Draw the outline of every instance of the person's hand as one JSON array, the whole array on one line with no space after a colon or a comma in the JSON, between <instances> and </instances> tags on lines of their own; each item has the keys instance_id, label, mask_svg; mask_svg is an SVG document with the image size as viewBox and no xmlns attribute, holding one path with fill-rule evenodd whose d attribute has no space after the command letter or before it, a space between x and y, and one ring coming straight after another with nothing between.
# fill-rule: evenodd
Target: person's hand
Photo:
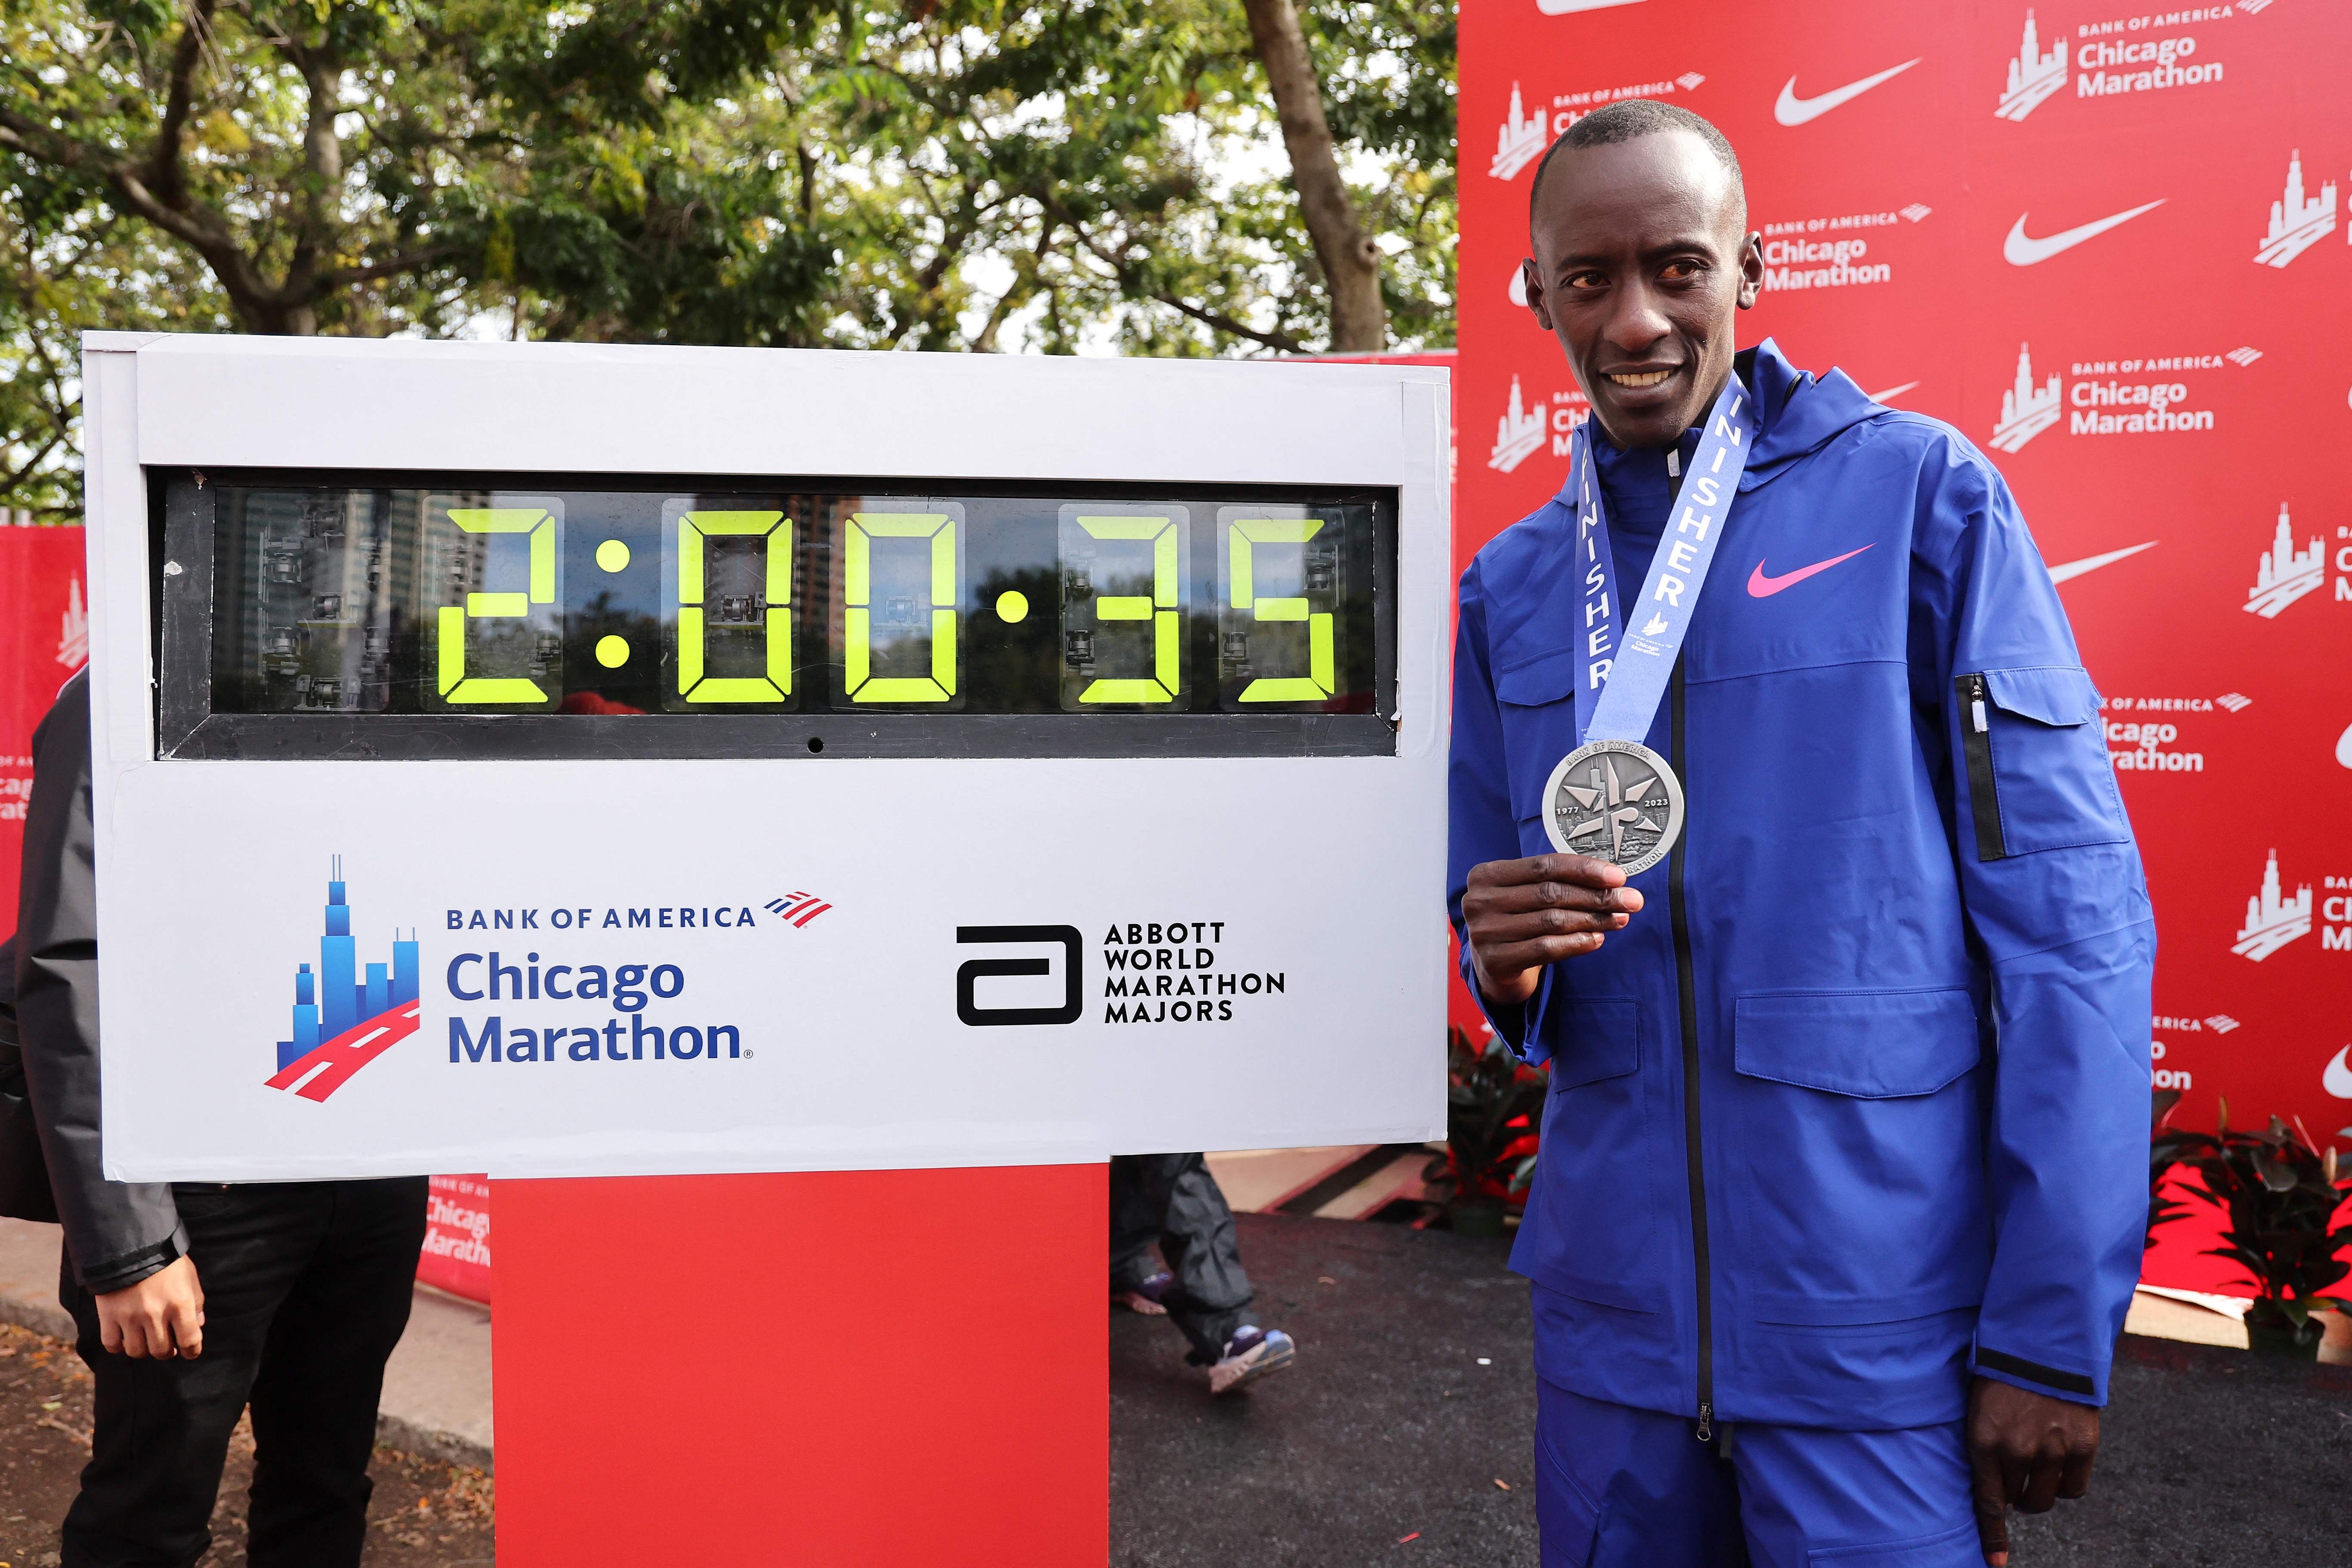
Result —
<instances>
[{"instance_id":1,"label":"person's hand","mask_svg":"<svg viewBox=\"0 0 2352 1568\"><path fill-rule=\"evenodd\" d=\"M1643 905L1643 894L1626 886L1623 871L1610 862L1570 854L1557 853L1478 864L1470 872L1462 906L1478 988L1489 1000L1506 1005L1522 1004L1534 995L1543 966L1597 950L1609 932L1622 928Z\"/></svg>"},{"instance_id":2,"label":"person's hand","mask_svg":"<svg viewBox=\"0 0 2352 1568\"><path fill-rule=\"evenodd\" d=\"M1971 1387L1966 1437L1972 1474L1973 1500L1984 1560L1992 1568L2007 1568L2010 1552L2005 1513L2011 1504L2026 1513L2046 1513L2059 1498L2080 1499L2086 1494L2099 1438L2099 1411L2095 1407L2031 1392L1997 1380L1977 1377Z\"/></svg>"},{"instance_id":3,"label":"person's hand","mask_svg":"<svg viewBox=\"0 0 2352 1568\"><path fill-rule=\"evenodd\" d=\"M203 1291L193 1259L184 1256L130 1287L95 1296L103 1350L134 1358L195 1358L201 1354L205 1317Z\"/></svg>"}]
</instances>

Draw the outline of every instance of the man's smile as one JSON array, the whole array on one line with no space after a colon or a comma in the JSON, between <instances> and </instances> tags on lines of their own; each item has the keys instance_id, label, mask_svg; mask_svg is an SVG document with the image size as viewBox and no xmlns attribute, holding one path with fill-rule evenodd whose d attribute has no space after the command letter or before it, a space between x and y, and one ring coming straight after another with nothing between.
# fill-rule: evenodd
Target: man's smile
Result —
<instances>
[{"instance_id":1,"label":"man's smile","mask_svg":"<svg viewBox=\"0 0 2352 1568\"><path fill-rule=\"evenodd\" d=\"M1605 379L1619 386L1633 389L1646 388L1661 384L1673 375L1673 370L1658 370L1656 371L1604 372Z\"/></svg>"}]
</instances>

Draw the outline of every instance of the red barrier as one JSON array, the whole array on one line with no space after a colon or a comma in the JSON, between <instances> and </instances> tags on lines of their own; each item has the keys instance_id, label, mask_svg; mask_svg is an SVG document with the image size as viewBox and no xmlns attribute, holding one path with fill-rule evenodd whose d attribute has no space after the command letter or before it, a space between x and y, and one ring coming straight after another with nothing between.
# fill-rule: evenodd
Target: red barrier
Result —
<instances>
[{"instance_id":1,"label":"red barrier","mask_svg":"<svg viewBox=\"0 0 2352 1568\"><path fill-rule=\"evenodd\" d=\"M499 1182L505 1248L493 1320L500 1561L526 1564L1020 1564L1024 1568L1100 1568L1108 1557L1108 1315L1105 1309L1108 1168L1089 1166Z\"/></svg>"},{"instance_id":2,"label":"red barrier","mask_svg":"<svg viewBox=\"0 0 2352 1568\"><path fill-rule=\"evenodd\" d=\"M84 537L81 528L0 528L0 936L15 929L24 818L31 784L30 744L34 730L51 705L59 685L88 661L88 626L83 582Z\"/></svg>"},{"instance_id":3,"label":"red barrier","mask_svg":"<svg viewBox=\"0 0 2352 1568\"><path fill-rule=\"evenodd\" d=\"M430 1178L427 1234L422 1249L417 1274L420 1282L478 1302L491 1302L492 1260L490 1189L487 1176L436 1176Z\"/></svg>"},{"instance_id":4,"label":"red barrier","mask_svg":"<svg viewBox=\"0 0 2352 1568\"><path fill-rule=\"evenodd\" d=\"M1644 95L1691 108L1724 129L1745 163L1752 225L1767 235L1768 288L1739 340L1775 336L1800 366L1843 369L1881 401L1951 422L1999 463L2022 502L2106 702L2107 738L2147 862L2162 939L2156 989L2158 1085L2185 1090L2181 1125L2210 1127L2218 1093L2245 1118L2299 1113L2320 1139L2352 1135L2352 516L2332 468L2352 431L2352 260L2341 199L2352 161L2336 64L2352 53L2352 6L2259 1L2145 12L2001 0L1962 6L1892 6L1856 0L1497 1L1462 13L1458 555L1463 559L1563 483L1568 435L1586 409L1558 348L1513 298L1535 159L1575 118L1616 98Z\"/></svg>"}]
</instances>

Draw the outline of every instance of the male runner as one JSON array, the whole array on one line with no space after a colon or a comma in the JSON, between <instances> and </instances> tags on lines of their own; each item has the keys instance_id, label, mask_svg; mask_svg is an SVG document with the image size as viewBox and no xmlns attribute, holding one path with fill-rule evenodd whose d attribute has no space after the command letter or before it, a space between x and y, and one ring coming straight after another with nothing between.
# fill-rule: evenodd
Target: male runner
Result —
<instances>
[{"instance_id":1,"label":"male runner","mask_svg":"<svg viewBox=\"0 0 2352 1568\"><path fill-rule=\"evenodd\" d=\"M2005 1507L2037 1512L2086 1490L2112 1352L2139 1270L2154 936L2140 866L2096 720L2099 706L2050 578L2000 475L1951 427L1872 403L1843 374L1798 371L1770 341L1734 356L1734 323L1763 282L1736 155L1714 126L1675 107L1631 99L1579 120L1538 170L1525 294L1593 404L1567 490L1485 549L1462 579L1453 740L1451 906L1469 978L1499 1031L1552 1071L1537 1176L1512 1265L1533 1280L1544 1564L2006 1564ZM1629 863L1669 825L1664 789L1570 790L1554 770L1587 739L1641 744L1680 779L1687 810L1670 853L1629 878L1610 860L1556 851L1552 832Z\"/></svg>"}]
</instances>

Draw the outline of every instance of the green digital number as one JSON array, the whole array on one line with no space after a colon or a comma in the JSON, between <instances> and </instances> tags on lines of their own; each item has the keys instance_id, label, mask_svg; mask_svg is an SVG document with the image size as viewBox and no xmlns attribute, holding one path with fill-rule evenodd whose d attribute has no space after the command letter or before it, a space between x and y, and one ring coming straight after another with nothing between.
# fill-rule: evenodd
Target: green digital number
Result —
<instances>
[{"instance_id":1,"label":"green digital number","mask_svg":"<svg viewBox=\"0 0 2352 1568\"><path fill-rule=\"evenodd\" d=\"M449 704L511 704L544 702L547 696L534 681L525 678L467 677L465 674L469 622L528 617L531 605L551 604L555 600L556 521L544 507L448 509L449 521L464 532L476 535L528 534L528 580L526 591L469 591L465 603L438 609L436 691Z\"/></svg>"},{"instance_id":2,"label":"green digital number","mask_svg":"<svg viewBox=\"0 0 2352 1568\"><path fill-rule=\"evenodd\" d=\"M1152 594L1146 596L1102 596L1094 600L1096 618L1104 622L1147 622L1152 624L1153 672L1150 678L1094 679L1076 698L1081 704L1155 704L1174 701L1180 693L1181 633L1180 607L1181 569L1178 527L1175 518L1149 516L1077 516L1074 520L1092 538L1151 542L1153 549Z\"/></svg>"},{"instance_id":3,"label":"green digital number","mask_svg":"<svg viewBox=\"0 0 2352 1568\"><path fill-rule=\"evenodd\" d=\"M1258 546L1305 546L1324 527L1321 519L1243 518L1229 522L1227 581L1229 607L1236 611L1249 611L1255 622L1306 622L1308 637L1308 674L1303 676L1254 678L1236 699L1242 703L1319 701L1329 698L1336 689L1333 617L1329 612L1311 612L1307 597L1259 597L1255 591L1255 551Z\"/></svg>"},{"instance_id":4,"label":"green digital number","mask_svg":"<svg viewBox=\"0 0 2352 1568\"><path fill-rule=\"evenodd\" d=\"M957 687L957 622L960 591L955 519L944 514L860 513L852 514L845 524L844 685L848 700L858 703L922 703L952 701ZM873 675L872 554L875 538L929 539L929 596L930 655L929 677Z\"/></svg>"},{"instance_id":5,"label":"green digital number","mask_svg":"<svg viewBox=\"0 0 2352 1568\"><path fill-rule=\"evenodd\" d=\"M684 512L678 516L676 564L677 694L685 702L710 704L775 703L788 698L792 689L791 596L793 575L793 525L781 511L705 511ZM765 676L711 676L705 674L711 607L708 601L705 541L711 538L761 538L764 548L764 594L758 607L721 608L720 615L759 614L765 623Z\"/></svg>"}]
</instances>

